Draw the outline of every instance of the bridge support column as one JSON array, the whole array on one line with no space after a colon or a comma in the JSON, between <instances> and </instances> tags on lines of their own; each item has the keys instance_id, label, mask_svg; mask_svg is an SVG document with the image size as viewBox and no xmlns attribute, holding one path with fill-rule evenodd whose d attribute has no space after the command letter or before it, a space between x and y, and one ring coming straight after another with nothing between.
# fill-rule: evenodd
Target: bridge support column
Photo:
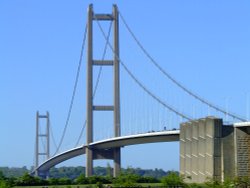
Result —
<instances>
[{"instance_id":1,"label":"bridge support column","mask_svg":"<svg viewBox=\"0 0 250 188\"><path fill-rule=\"evenodd\" d=\"M93 7L91 4L88 9L88 40L87 59L87 117L86 122L87 120L86 129L87 127L86 134L86 142L88 146L92 141L93 143L93 84L93 57L93 32L92 28L93 12ZM86 150L86 166L85 173L87 177L92 176L93 172L93 153L91 149L87 147Z\"/></svg>"},{"instance_id":2,"label":"bridge support column","mask_svg":"<svg viewBox=\"0 0 250 188\"><path fill-rule=\"evenodd\" d=\"M86 177L92 176L93 174L93 152L90 148L86 148L86 170L85 168Z\"/></svg>"},{"instance_id":3,"label":"bridge support column","mask_svg":"<svg viewBox=\"0 0 250 188\"><path fill-rule=\"evenodd\" d=\"M116 5L114 5L113 8L114 36L113 44L114 54L114 127L115 137L117 137L121 135L120 130L120 80L119 61L120 61L119 56L119 20L118 9ZM114 151L114 177L116 177L120 174L121 164L121 149L119 148L115 148Z\"/></svg>"},{"instance_id":4,"label":"bridge support column","mask_svg":"<svg viewBox=\"0 0 250 188\"><path fill-rule=\"evenodd\" d=\"M121 165L121 157L120 148L115 148L114 151L114 168L113 175L114 177L118 177L120 175Z\"/></svg>"}]
</instances>

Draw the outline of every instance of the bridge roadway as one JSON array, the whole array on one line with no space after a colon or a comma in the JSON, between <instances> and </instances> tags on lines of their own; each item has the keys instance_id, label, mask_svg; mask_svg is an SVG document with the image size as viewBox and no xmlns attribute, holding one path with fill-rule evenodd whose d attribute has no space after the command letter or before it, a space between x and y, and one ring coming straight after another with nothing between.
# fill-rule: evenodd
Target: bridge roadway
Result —
<instances>
[{"instance_id":1,"label":"bridge roadway","mask_svg":"<svg viewBox=\"0 0 250 188\"><path fill-rule=\"evenodd\" d=\"M94 149L99 149L104 150L111 149L117 147L122 147L132 145L149 143L164 142L179 141L179 137L180 131L178 130L171 130L167 131L153 132L148 133L125 136L117 137L94 142L90 144L89 145L88 147L90 147ZM57 155L54 156L44 162L36 169L40 172L46 172L52 167L62 162L77 156L85 154L85 149L87 146L86 145L82 145L66 151Z\"/></svg>"}]
</instances>

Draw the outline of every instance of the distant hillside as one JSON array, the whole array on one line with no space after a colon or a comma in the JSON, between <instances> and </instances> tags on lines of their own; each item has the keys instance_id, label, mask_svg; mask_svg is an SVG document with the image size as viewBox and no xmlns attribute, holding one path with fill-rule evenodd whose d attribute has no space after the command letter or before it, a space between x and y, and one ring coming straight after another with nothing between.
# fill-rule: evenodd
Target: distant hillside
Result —
<instances>
[{"instance_id":1,"label":"distant hillside","mask_svg":"<svg viewBox=\"0 0 250 188\"><path fill-rule=\"evenodd\" d=\"M74 179L80 175L85 173L85 167L61 167L59 168L52 168L50 171L50 176L53 177L58 178L63 177L67 177L71 179ZM160 178L167 175L167 172L166 172L161 169L153 169L155 170L150 169L144 170L146 169L136 168L130 168L126 169L122 169L123 172L128 172L142 176L148 176L158 178ZM94 174L100 176L104 176L109 175L112 173L112 169L109 167L95 167L94 170Z\"/></svg>"},{"instance_id":2,"label":"distant hillside","mask_svg":"<svg viewBox=\"0 0 250 188\"><path fill-rule=\"evenodd\" d=\"M0 171L4 174L5 177L19 177L23 175L25 173L29 172L29 171L26 166L25 166L21 168L15 167L10 167L12 168L8 167L0 167Z\"/></svg>"},{"instance_id":3,"label":"distant hillside","mask_svg":"<svg viewBox=\"0 0 250 188\"><path fill-rule=\"evenodd\" d=\"M85 167L81 167L80 166L76 167L66 167L52 168L50 171L50 177L59 178L63 177L67 177L71 179L74 179L80 175L85 173ZM155 170L150 169L132 168L128 168L126 169L122 169L123 172L127 173L127 172L140 175L141 176L148 176L153 177L158 179L168 174L169 173L161 169L153 169ZM6 177L19 177L26 173L31 171L27 169L27 167L18 168L0 167L0 169ZM107 167L95 167L94 170L94 174L100 176L110 175L111 174L113 169L108 165Z\"/></svg>"}]
</instances>

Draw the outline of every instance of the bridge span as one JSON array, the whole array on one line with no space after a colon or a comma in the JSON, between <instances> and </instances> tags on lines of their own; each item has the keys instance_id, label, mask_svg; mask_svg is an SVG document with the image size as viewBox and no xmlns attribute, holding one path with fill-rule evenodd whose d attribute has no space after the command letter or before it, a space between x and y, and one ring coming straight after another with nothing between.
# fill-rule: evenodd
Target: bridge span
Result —
<instances>
[{"instance_id":1,"label":"bridge span","mask_svg":"<svg viewBox=\"0 0 250 188\"><path fill-rule=\"evenodd\" d=\"M62 162L75 157L81 155L85 154L87 148L102 150L106 150L118 147L125 147L125 146L141 144L150 143L164 142L179 141L180 130L169 130L171 131L167 131L153 132L140 134L125 136L116 137L99 141L91 143L88 146L86 145L79 146L61 153L52 157L44 162L40 165L38 167L35 171L42 172L42 173L46 172L52 167Z\"/></svg>"}]
</instances>

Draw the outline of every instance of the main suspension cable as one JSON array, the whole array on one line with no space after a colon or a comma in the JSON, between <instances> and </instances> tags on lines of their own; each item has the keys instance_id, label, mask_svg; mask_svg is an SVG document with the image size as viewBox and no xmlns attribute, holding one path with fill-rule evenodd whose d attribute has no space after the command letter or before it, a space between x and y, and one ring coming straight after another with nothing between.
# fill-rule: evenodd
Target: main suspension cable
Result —
<instances>
[{"instance_id":1,"label":"main suspension cable","mask_svg":"<svg viewBox=\"0 0 250 188\"><path fill-rule=\"evenodd\" d=\"M112 22L110 22L110 24L108 32L107 39L108 41L106 41L104 49L102 56L102 60L103 62L106 55L108 44L110 35L111 34ZM99 84L102 71L103 66L101 64L98 74L97 79L93 93L93 98L95 97L97 90Z\"/></svg>"},{"instance_id":2,"label":"main suspension cable","mask_svg":"<svg viewBox=\"0 0 250 188\"><path fill-rule=\"evenodd\" d=\"M99 69L97 78L94 89L93 94L93 98L94 100L97 91L100 80L100 79L102 72L102 64ZM85 120L81 130L80 133L80 134L77 141L75 145L75 147L78 146L79 143L83 134L83 132L86 126L87 121ZM102 61L103 61L106 55L108 45L107 41L106 41L104 49L102 56ZM111 31L112 26L112 22L110 22L110 24L107 37L108 39L109 42L109 39Z\"/></svg>"},{"instance_id":3,"label":"main suspension cable","mask_svg":"<svg viewBox=\"0 0 250 188\"><path fill-rule=\"evenodd\" d=\"M80 73L82 62L82 58L85 45L86 38L87 32L87 25L86 23L84 34L81 50L80 55L80 57L78 65L77 72L74 85L73 91L70 103L68 112L66 122L64 128L63 133L57 148L55 153L54 154L54 155L57 154L63 142L63 140L65 136L66 131L68 126L71 115L71 113L74 101L75 96L78 83L78 81Z\"/></svg>"},{"instance_id":4,"label":"main suspension cable","mask_svg":"<svg viewBox=\"0 0 250 188\"><path fill-rule=\"evenodd\" d=\"M98 20L96 18L98 26L102 33L103 37L104 37L108 44L108 45L113 52L113 53L119 61L121 65L122 65L125 70L129 75L137 84L141 88L154 99L162 105L179 116L183 118L188 120L192 120L193 119L188 116L183 114L174 109L174 107L172 107L163 101L158 97L155 95L142 84L133 74L127 67L117 54L115 52L113 48L113 47L108 40L107 36L106 36L104 31Z\"/></svg>"},{"instance_id":5,"label":"main suspension cable","mask_svg":"<svg viewBox=\"0 0 250 188\"><path fill-rule=\"evenodd\" d=\"M145 55L149 58L151 63L161 72L170 80L176 85L191 96L203 103L216 110L222 113L231 117L239 120L245 122L243 121L247 121L247 120L232 113L228 112L220 107L219 107L216 105L215 105L201 97L196 94L189 89L185 87L185 86L175 79L161 67L159 63L157 63L154 59L144 47L141 43L137 38L125 20L120 11L119 10L119 14L120 16L122 21L129 32L137 44L141 49Z\"/></svg>"},{"instance_id":6,"label":"main suspension cable","mask_svg":"<svg viewBox=\"0 0 250 188\"><path fill-rule=\"evenodd\" d=\"M37 139L35 135L34 149L33 163L34 170L37 166L36 165L36 153L37 155L36 150L37 145L36 147L36 145ZM39 165L39 164L38 163L38 165Z\"/></svg>"},{"instance_id":7,"label":"main suspension cable","mask_svg":"<svg viewBox=\"0 0 250 188\"><path fill-rule=\"evenodd\" d=\"M75 145L75 147L78 146L78 145L80 141L86 126L87 120L86 122L86 118L84 122L84 123L81 129L80 134Z\"/></svg>"},{"instance_id":8,"label":"main suspension cable","mask_svg":"<svg viewBox=\"0 0 250 188\"><path fill-rule=\"evenodd\" d=\"M55 149L56 148L58 147L56 143L53 131L50 120L49 121L49 125L50 133L52 137L52 141L54 145Z\"/></svg>"}]
</instances>

